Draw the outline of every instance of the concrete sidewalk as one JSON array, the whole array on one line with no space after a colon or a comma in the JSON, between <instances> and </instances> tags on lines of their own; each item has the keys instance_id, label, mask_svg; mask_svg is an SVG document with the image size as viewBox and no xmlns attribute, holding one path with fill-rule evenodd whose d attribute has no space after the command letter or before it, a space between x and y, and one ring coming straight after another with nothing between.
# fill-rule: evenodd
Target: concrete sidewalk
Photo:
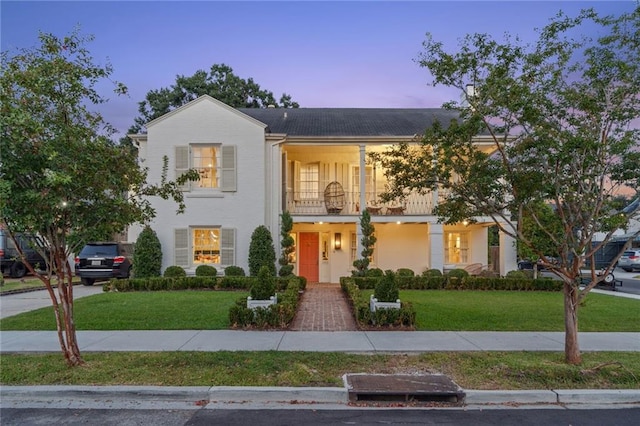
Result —
<instances>
[{"instance_id":1,"label":"concrete sidewalk","mask_svg":"<svg viewBox=\"0 0 640 426\"><path fill-rule=\"evenodd\" d=\"M564 351L564 332L467 332L375 331L334 332L258 331L204 330L154 330L149 331L78 331L77 335L81 351L86 352L159 351L288 351L374 353L414 353L438 351ZM60 352L57 333L53 331L1 331L0 336L0 353L23 352ZM586 352L595 351L640 351L640 332L619 333L601 332L585 332L579 334L581 350Z\"/></svg>"}]
</instances>

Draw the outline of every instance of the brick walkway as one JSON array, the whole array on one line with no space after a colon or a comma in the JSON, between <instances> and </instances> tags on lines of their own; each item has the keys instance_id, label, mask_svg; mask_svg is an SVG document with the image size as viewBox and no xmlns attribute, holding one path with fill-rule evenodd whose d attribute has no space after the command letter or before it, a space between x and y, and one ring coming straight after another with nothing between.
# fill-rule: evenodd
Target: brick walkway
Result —
<instances>
[{"instance_id":1,"label":"brick walkway","mask_svg":"<svg viewBox=\"0 0 640 426\"><path fill-rule=\"evenodd\" d=\"M296 316L289 330L302 331L351 331L358 330L349 305L344 294L340 288L339 284L321 283L309 283L301 299Z\"/></svg>"}]
</instances>

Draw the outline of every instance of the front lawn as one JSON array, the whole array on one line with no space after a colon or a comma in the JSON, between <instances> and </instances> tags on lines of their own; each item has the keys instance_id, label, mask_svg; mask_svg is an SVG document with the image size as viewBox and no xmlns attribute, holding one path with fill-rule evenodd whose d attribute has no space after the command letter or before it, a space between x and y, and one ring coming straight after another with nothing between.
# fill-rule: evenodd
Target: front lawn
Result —
<instances>
[{"instance_id":1,"label":"front lawn","mask_svg":"<svg viewBox=\"0 0 640 426\"><path fill-rule=\"evenodd\" d=\"M564 331L562 294L554 292L476 291L407 290L399 292L401 300L412 302L417 313L417 330L442 331ZM238 298L245 297L249 294L243 291L173 291L169 292L110 292L82 298L75 301L75 321L78 330L206 330L225 329L229 327L228 313L230 308ZM579 331L640 332L640 301L601 294L591 293L579 310ZM51 308L47 307L0 320L0 330L56 330Z\"/></svg>"},{"instance_id":2,"label":"front lawn","mask_svg":"<svg viewBox=\"0 0 640 426\"><path fill-rule=\"evenodd\" d=\"M434 331L564 331L564 319L563 296L561 292L474 291L419 290L407 290L399 292L401 300L412 302L416 311L416 329ZM579 330L585 332L640 332L640 300L631 299L594 293L590 293L578 310L579 322Z\"/></svg>"},{"instance_id":3,"label":"front lawn","mask_svg":"<svg viewBox=\"0 0 640 426\"><path fill-rule=\"evenodd\" d=\"M159 292L109 292L81 298L74 301L75 312L74 317L77 330L206 330L225 329L229 327L229 310L238 298L247 297L249 292L241 291L161 291ZM52 307L46 307L35 311L27 312L0 320L0 330L55 330L55 321Z\"/></svg>"}]
</instances>

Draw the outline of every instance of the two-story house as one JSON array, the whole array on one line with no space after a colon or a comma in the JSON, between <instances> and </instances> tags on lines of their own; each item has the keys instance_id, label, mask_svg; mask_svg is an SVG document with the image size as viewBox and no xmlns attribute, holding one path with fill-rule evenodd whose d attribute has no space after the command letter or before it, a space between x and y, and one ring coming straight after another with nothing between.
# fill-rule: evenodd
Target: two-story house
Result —
<instances>
[{"instance_id":1,"label":"two-story house","mask_svg":"<svg viewBox=\"0 0 640 426\"><path fill-rule=\"evenodd\" d=\"M210 264L222 271L226 266L237 265L247 270L250 237L256 226L265 225L271 230L276 249L279 254L280 213L288 210L295 221L292 233L297 249L292 257L296 274L304 276L311 282L338 282L340 276L351 275L353 261L360 256L360 219L363 209L370 211L377 239L371 266L383 269L410 268L419 273L428 268L445 269L475 263L488 264L488 227L494 224L490 218L479 218L472 224L442 225L432 211L444 194L436 190L426 195L412 194L396 203L380 203L379 196L385 189L384 170L369 161L367 153L385 150L390 144L413 140L435 121L449 122L456 113L442 109L373 109L365 108L235 109L208 96L203 96L147 124L147 134L130 135L138 145L140 161L149 169L149 182L160 181L164 155L169 158L169 178L175 178L191 167L199 170L200 180L185 186L186 214L176 215L173 202L154 199L157 216L151 225L158 235L163 247L163 268L177 264L192 273L199 264ZM512 239L501 234L499 257L499 273L516 269L516 251ZM479 136L477 148L491 152L493 145ZM141 228L132 226L128 238L134 242Z\"/></svg>"}]
</instances>

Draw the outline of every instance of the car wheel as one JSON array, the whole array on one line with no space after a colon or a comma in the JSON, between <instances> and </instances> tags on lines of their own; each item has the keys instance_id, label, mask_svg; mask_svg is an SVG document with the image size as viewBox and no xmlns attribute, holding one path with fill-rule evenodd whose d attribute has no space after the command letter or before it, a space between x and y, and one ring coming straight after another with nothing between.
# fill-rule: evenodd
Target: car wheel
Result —
<instances>
[{"instance_id":1,"label":"car wheel","mask_svg":"<svg viewBox=\"0 0 640 426\"><path fill-rule=\"evenodd\" d=\"M27 271L27 270L26 266L22 263L18 261L16 261L12 266L10 272L10 273L11 278L21 278L25 276Z\"/></svg>"},{"instance_id":2,"label":"car wheel","mask_svg":"<svg viewBox=\"0 0 640 426\"><path fill-rule=\"evenodd\" d=\"M612 273L608 273L604 278L603 282L610 285L611 284L614 282L615 278L613 274Z\"/></svg>"},{"instance_id":3,"label":"car wheel","mask_svg":"<svg viewBox=\"0 0 640 426\"><path fill-rule=\"evenodd\" d=\"M81 278L81 281L82 285L87 286L91 286L93 285L95 280L91 278Z\"/></svg>"}]
</instances>

